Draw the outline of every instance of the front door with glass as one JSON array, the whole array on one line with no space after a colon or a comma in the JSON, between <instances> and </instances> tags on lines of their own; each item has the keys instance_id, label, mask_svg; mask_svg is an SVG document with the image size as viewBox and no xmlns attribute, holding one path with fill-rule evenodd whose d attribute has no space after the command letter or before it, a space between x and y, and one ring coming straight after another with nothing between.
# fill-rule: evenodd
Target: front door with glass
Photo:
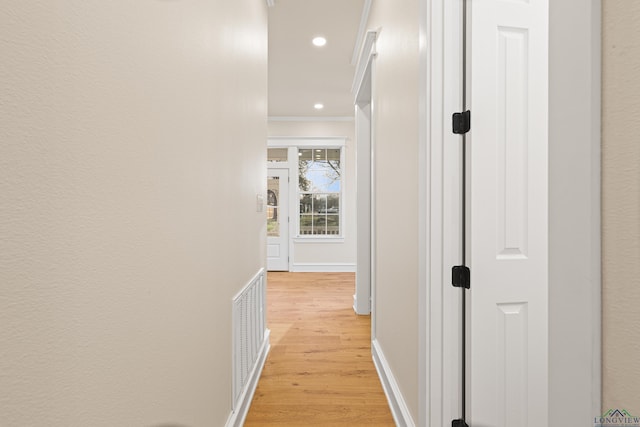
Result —
<instances>
[{"instance_id":1,"label":"front door with glass","mask_svg":"<svg viewBox=\"0 0 640 427\"><path fill-rule=\"evenodd\" d=\"M289 259L288 240L289 232L288 209L288 169L268 169L267 184L267 269L270 271L289 271Z\"/></svg>"}]
</instances>

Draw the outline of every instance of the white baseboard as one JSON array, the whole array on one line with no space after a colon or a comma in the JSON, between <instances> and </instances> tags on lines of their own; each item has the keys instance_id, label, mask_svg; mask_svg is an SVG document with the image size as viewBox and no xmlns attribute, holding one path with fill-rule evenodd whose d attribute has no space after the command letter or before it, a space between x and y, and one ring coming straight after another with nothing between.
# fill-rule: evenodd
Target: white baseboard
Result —
<instances>
[{"instance_id":1,"label":"white baseboard","mask_svg":"<svg viewBox=\"0 0 640 427\"><path fill-rule=\"evenodd\" d=\"M360 307L358 303L358 299L356 294L354 294L353 297L353 306L354 312L358 315L370 315L371 313L370 307L365 307L364 310Z\"/></svg>"},{"instance_id":2,"label":"white baseboard","mask_svg":"<svg viewBox=\"0 0 640 427\"><path fill-rule=\"evenodd\" d=\"M372 349L373 361L381 381L383 388L390 406L391 410L396 426L401 427L415 427L415 424L389 365L377 340L375 338L372 342Z\"/></svg>"},{"instance_id":3,"label":"white baseboard","mask_svg":"<svg viewBox=\"0 0 640 427\"><path fill-rule=\"evenodd\" d=\"M356 272L356 263L294 263L291 268L290 272Z\"/></svg>"},{"instance_id":4,"label":"white baseboard","mask_svg":"<svg viewBox=\"0 0 640 427\"><path fill-rule=\"evenodd\" d=\"M265 336L258 355L256 362L253 367L248 380L240 396L237 407L230 415L224 427L242 427L248 413L252 400L254 394L270 348L270 329L265 329Z\"/></svg>"}]
</instances>

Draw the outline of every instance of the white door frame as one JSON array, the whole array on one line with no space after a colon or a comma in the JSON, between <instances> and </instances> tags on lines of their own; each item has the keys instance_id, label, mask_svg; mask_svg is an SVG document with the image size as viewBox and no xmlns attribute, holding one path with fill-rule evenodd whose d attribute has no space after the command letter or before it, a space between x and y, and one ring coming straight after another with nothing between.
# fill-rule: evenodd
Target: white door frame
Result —
<instances>
[{"instance_id":1,"label":"white door frame","mask_svg":"<svg viewBox=\"0 0 640 427\"><path fill-rule=\"evenodd\" d=\"M352 91L356 95L354 100L356 121L357 184L358 188L357 197L357 261L356 288L354 298L354 310L357 314L364 315L371 313L371 336L372 342L376 337L376 321L375 304L376 300L375 285L376 272L375 231L376 218L375 213L375 143L373 122L375 110L373 91L375 60L375 43L377 35L375 31L370 31L365 34L356 70Z\"/></svg>"},{"instance_id":2,"label":"white door frame","mask_svg":"<svg viewBox=\"0 0 640 427\"><path fill-rule=\"evenodd\" d=\"M563 388L549 397L564 393L562 413L550 407L549 426L569 425L562 419L576 413L588 416L599 414L601 397L600 318L599 152L600 70L600 1L568 0L561 5L551 1L550 34L550 70L552 94L550 98L550 147L569 137L572 150L551 150L550 182L553 186L569 179L576 192L563 192L561 196L550 193L550 224L566 222L568 206L577 205L586 207L589 217L578 229L552 231L550 253L570 260L572 266L579 265L585 279L578 284L566 284L566 273L550 268L550 287L571 287L561 293L551 293L551 326L580 333L568 344L550 341L550 372L577 374L574 358L558 357L573 348L587 359L590 369L582 368L580 385L563 381ZM457 188L456 173L460 169L451 131L451 113L459 110L454 101L460 96L452 82L459 76L460 40L456 39L460 3L443 0L419 0L420 9L419 52L420 79L419 108L421 119L419 126L419 265L419 403L418 426L438 427L450 424L459 411L458 365L459 361L459 302L450 286L450 269L460 249L455 229L450 227L452 215L455 222L460 200L451 191ZM563 126L561 117L555 119L553 108L557 103L560 116L571 106L584 110L578 136L574 127ZM564 305L574 303L576 297L587 305L580 307L579 320L562 312ZM580 163L580 179L574 178L562 166L563 162ZM573 242L589 246L579 254L563 252L561 245L570 248ZM580 398L567 399L571 391L582 388ZM565 53L578 51L579 61ZM578 26L573 12L580 10ZM570 72L559 72L565 68L574 71L572 80ZM578 74L582 88L574 83Z\"/></svg>"},{"instance_id":3,"label":"white door frame","mask_svg":"<svg viewBox=\"0 0 640 427\"><path fill-rule=\"evenodd\" d=\"M453 419L460 418L460 311L461 297L460 291L450 285L450 270L452 265L459 265L461 252L460 235L461 206L460 181L460 137L451 133L451 112L462 111L461 98L461 22L458 18L461 12L461 3L442 0L420 0L419 85L419 110L421 119L419 125L419 302L419 407L418 426L437 426L450 425Z\"/></svg>"},{"instance_id":4,"label":"white door frame","mask_svg":"<svg viewBox=\"0 0 640 427\"><path fill-rule=\"evenodd\" d=\"M375 339L375 291L375 174L373 124L374 110L373 83L376 32L369 32L365 35L363 47L359 60L353 87L356 123L356 172L358 189L357 194L357 259L356 286L354 298L354 311L360 315L366 315L372 313L372 340Z\"/></svg>"}]
</instances>

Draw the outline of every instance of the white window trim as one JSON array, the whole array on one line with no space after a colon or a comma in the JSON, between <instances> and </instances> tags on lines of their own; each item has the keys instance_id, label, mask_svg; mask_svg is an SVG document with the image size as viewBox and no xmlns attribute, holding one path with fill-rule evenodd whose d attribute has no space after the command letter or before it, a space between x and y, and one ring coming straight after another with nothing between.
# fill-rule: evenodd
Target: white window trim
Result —
<instances>
[{"instance_id":1,"label":"white window trim","mask_svg":"<svg viewBox=\"0 0 640 427\"><path fill-rule=\"evenodd\" d=\"M298 181L297 183L298 171L297 152L298 148L327 148L325 149L337 148L341 148L341 163L342 167L340 201L340 235L299 235L299 215L297 203L290 203L289 217L293 219L290 223L290 231L291 241L295 243L343 243L345 239L345 225L344 220L346 217L344 202L344 195L346 192L347 179L345 176L346 169L345 160L345 153L347 137L341 136L317 137L282 136L278 137L269 137L267 141L267 148L289 148L288 161L290 177L297 177L293 180L290 180L290 200L298 200Z\"/></svg>"},{"instance_id":2,"label":"white window trim","mask_svg":"<svg viewBox=\"0 0 640 427\"><path fill-rule=\"evenodd\" d=\"M342 136L320 137L301 137L297 136L293 137L283 136L277 137L269 137L267 143L268 148L302 147L308 147L316 145L321 145L326 146L329 148L345 147L346 145L347 137Z\"/></svg>"},{"instance_id":3,"label":"white window trim","mask_svg":"<svg viewBox=\"0 0 640 427\"><path fill-rule=\"evenodd\" d=\"M312 244L319 243L323 244L336 243L344 243L345 239L344 235L328 236L314 236L311 235L307 236L297 236L292 239L294 243L301 244L307 244L311 243Z\"/></svg>"}]
</instances>

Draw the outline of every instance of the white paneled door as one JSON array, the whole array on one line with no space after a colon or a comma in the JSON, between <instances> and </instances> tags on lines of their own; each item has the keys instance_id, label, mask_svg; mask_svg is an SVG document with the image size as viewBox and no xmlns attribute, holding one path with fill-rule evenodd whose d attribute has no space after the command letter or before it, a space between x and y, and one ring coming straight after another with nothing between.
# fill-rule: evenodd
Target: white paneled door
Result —
<instances>
[{"instance_id":1,"label":"white paneled door","mask_svg":"<svg viewBox=\"0 0 640 427\"><path fill-rule=\"evenodd\" d=\"M472 122L469 138L469 229L468 252L471 275L468 314L469 347L467 381L467 423L474 427L532 427L548 425L548 178L548 0L470 0L470 91Z\"/></svg>"},{"instance_id":2,"label":"white paneled door","mask_svg":"<svg viewBox=\"0 0 640 427\"><path fill-rule=\"evenodd\" d=\"M267 184L267 269L270 271L289 271L289 248L288 189L288 182L289 176L288 169L268 169Z\"/></svg>"}]
</instances>

